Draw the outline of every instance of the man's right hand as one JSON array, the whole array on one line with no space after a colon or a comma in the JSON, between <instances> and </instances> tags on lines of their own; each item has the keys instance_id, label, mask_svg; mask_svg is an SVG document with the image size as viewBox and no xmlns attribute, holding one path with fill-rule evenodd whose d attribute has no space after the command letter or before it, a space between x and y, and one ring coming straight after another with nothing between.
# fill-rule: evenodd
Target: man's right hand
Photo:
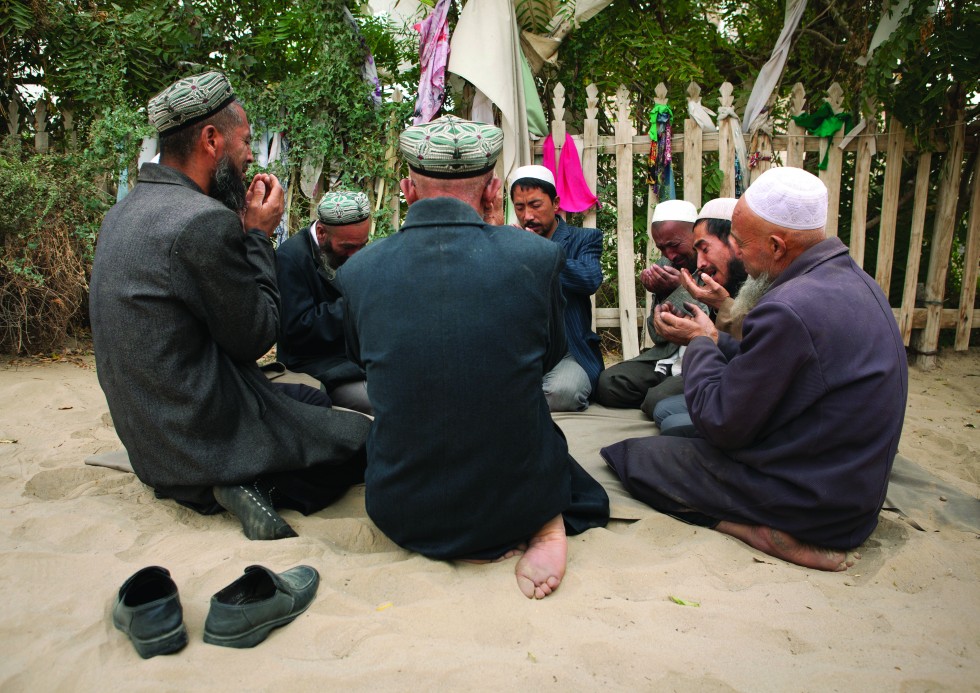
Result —
<instances>
[{"instance_id":1,"label":"man's right hand","mask_svg":"<svg viewBox=\"0 0 980 693\"><path fill-rule=\"evenodd\" d=\"M681 271L681 280L684 286L693 298L716 310L719 309L726 299L730 297L728 291L711 277L702 273L701 278L705 286L698 286L693 277L686 269Z\"/></svg>"},{"instance_id":2,"label":"man's right hand","mask_svg":"<svg viewBox=\"0 0 980 693\"><path fill-rule=\"evenodd\" d=\"M641 272L640 279L645 289L651 293L664 297L674 291L680 285L681 277L680 272L672 266L668 266L652 265Z\"/></svg>"},{"instance_id":3,"label":"man's right hand","mask_svg":"<svg viewBox=\"0 0 980 693\"><path fill-rule=\"evenodd\" d=\"M246 205L244 215L244 225L246 230L254 228L261 231L271 238L281 220L284 208L284 191L277 178L270 174L260 173L255 176L246 194Z\"/></svg>"}]
</instances>

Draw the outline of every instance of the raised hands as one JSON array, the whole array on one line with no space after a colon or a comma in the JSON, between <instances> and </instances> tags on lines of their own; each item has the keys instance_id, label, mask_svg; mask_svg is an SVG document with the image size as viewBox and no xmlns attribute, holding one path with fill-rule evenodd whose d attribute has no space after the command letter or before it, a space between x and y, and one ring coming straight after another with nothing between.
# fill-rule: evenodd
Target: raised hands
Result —
<instances>
[{"instance_id":1,"label":"raised hands","mask_svg":"<svg viewBox=\"0 0 980 693\"><path fill-rule=\"evenodd\" d=\"M284 191L277 178L273 175L265 173L259 173L254 177L246 195L246 204L243 219L245 230L257 228L271 238L281 219L284 208Z\"/></svg>"}]
</instances>

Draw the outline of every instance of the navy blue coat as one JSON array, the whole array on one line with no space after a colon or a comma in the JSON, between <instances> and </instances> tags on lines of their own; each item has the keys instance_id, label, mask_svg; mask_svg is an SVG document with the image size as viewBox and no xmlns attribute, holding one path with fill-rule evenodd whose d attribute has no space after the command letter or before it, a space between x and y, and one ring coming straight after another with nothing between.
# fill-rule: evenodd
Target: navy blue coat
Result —
<instances>
[{"instance_id":1,"label":"navy blue coat","mask_svg":"<svg viewBox=\"0 0 980 693\"><path fill-rule=\"evenodd\" d=\"M560 246L516 228L487 226L472 207L449 197L414 202L399 233L365 248L350 259L338 274L347 303L347 343L351 359L365 367L375 419L367 444L366 508L374 523L401 546L437 558L496 555L528 539L549 520L570 510L573 492L581 499L591 494L594 516L589 527L606 523L609 502L602 488L569 457L565 440L551 418L540 380L566 354L559 277L564 257ZM576 491L576 473L585 474L586 492Z\"/></svg>"},{"instance_id":2,"label":"navy blue coat","mask_svg":"<svg viewBox=\"0 0 980 693\"><path fill-rule=\"evenodd\" d=\"M903 342L887 299L874 281L848 256L848 249L838 238L829 238L804 252L778 278L744 320L741 343L721 334L718 346L705 336L692 339L684 358L685 394L691 417L704 440L661 437L631 440L603 449L603 455L635 496L671 513L667 499L716 519L771 526L813 544L845 550L861 544L875 528L902 428L907 397L907 362Z\"/></svg>"},{"instance_id":3,"label":"navy blue coat","mask_svg":"<svg viewBox=\"0 0 980 693\"><path fill-rule=\"evenodd\" d=\"M564 325L569 352L587 374L594 394L599 375L604 366L601 354L599 337L591 328L592 314L591 297L598 289L603 279L601 270L602 234L598 229L573 227L558 216L558 225L551 239L565 250L565 266L560 275L561 288L565 298Z\"/></svg>"}]
</instances>

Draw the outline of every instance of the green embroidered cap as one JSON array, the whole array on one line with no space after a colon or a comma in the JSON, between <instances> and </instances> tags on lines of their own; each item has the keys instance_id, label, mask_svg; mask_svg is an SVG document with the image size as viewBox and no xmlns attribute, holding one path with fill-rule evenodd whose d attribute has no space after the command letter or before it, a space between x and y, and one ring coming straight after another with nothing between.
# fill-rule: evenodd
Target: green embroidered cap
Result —
<instances>
[{"instance_id":1,"label":"green embroidered cap","mask_svg":"<svg viewBox=\"0 0 980 693\"><path fill-rule=\"evenodd\" d=\"M148 110L149 121L161 135L200 121L216 113L234 100L235 96L228 80L224 74L216 71L211 71L181 79L165 89L149 101Z\"/></svg>"},{"instance_id":2,"label":"green embroidered cap","mask_svg":"<svg viewBox=\"0 0 980 693\"><path fill-rule=\"evenodd\" d=\"M364 192L346 191L339 190L327 192L317 206L317 214L319 221L327 225L336 226L352 224L362 221L370 216L370 204L367 196Z\"/></svg>"},{"instance_id":3,"label":"green embroidered cap","mask_svg":"<svg viewBox=\"0 0 980 693\"><path fill-rule=\"evenodd\" d=\"M400 136L400 150L413 171L433 178L465 178L478 176L492 170L503 147L503 132L493 125L463 120L449 114L431 122L407 128Z\"/></svg>"}]
</instances>

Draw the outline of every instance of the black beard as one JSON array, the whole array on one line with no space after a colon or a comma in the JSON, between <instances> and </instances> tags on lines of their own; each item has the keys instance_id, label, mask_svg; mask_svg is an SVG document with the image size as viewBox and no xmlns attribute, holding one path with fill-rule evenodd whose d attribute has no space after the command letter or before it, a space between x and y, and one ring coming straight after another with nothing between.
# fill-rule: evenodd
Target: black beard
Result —
<instances>
[{"instance_id":1,"label":"black beard","mask_svg":"<svg viewBox=\"0 0 980 693\"><path fill-rule=\"evenodd\" d=\"M729 261L727 271L728 279L724 287L732 297L736 296L748 276L743 264L738 260L734 258Z\"/></svg>"},{"instance_id":2,"label":"black beard","mask_svg":"<svg viewBox=\"0 0 980 693\"><path fill-rule=\"evenodd\" d=\"M340 268L348 258L334 253L328 248L321 248L321 259L326 265L335 270Z\"/></svg>"},{"instance_id":3,"label":"black beard","mask_svg":"<svg viewBox=\"0 0 980 693\"><path fill-rule=\"evenodd\" d=\"M245 210L246 188L240 170L236 169L226 154L218 163L215 173L212 177L210 197L217 200L237 214L241 214Z\"/></svg>"}]
</instances>

